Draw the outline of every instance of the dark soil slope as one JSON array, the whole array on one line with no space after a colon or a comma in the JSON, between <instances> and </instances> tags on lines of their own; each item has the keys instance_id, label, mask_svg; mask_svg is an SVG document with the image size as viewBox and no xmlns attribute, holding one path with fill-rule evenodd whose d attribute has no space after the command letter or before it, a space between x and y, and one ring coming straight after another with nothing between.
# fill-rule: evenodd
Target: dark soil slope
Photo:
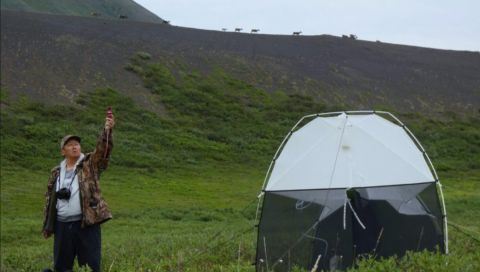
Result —
<instances>
[{"instance_id":1,"label":"dark soil slope","mask_svg":"<svg viewBox=\"0 0 480 272\"><path fill-rule=\"evenodd\" d=\"M146 52L152 55L151 61L163 62L168 67L186 67L207 74L215 66L238 78L271 92L278 90L311 94L316 100L346 105L351 110L370 109L375 105L381 104L403 111L417 111L432 113L444 110L455 110L472 113L480 108L480 54L476 52L437 50L433 49L346 39L327 35L309 36L265 35L202 30L149 23L68 16L51 15L1 10L1 83L14 95L22 93L49 103L72 103L80 92L100 87L111 86L125 93L134 95L139 103L152 106L148 101L149 91L144 89L140 79L123 68L137 52Z\"/></svg>"},{"instance_id":2,"label":"dark soil slope","mask_svg":"<svg viewBox=\"0 0 480 272\"><path fill-rule=\"evenodd\" d=\"M163 20L151 12L132 0L47 0L1 0L1 8L12 10L53 14L62 15L84 16L91 17L93 12L102 18L118 19L120 14L121 15L127 16L126 20L133 20L137 21L161 23L164 21Z\"/></svg>"}]
</instances>

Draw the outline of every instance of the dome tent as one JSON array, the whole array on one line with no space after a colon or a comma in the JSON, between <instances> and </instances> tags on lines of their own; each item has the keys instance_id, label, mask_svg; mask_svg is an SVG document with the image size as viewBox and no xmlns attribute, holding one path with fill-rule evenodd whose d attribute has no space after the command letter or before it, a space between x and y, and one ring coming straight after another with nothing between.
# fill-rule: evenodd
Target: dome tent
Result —
<instances>
[{"instance_id":1,"label":"dome tent","mask_svg":"<svg viewBox=\"0 0 480 272\"><path fill-rule=\"evenodd\" d=\"M448 239L446 212L440 183L428 156L413 134L396 118L388 112L342 112L318 114L303 117L291 130L278 149L267 172L258 203L263 195L263 203L257 231L256 258L255 265L258 271L266 271L274 267L276 271L287 271L294 265L310 270L321 256L317 270L341 270L351 266L358 255L373 254L378 257L403 256L406 251L436 250L437 245L442 252L448 252ZM302 127L295 130L307 118L315 118ZM443 209L442 213L436 185L440 190Z\"/></svg>"}]
</instances>

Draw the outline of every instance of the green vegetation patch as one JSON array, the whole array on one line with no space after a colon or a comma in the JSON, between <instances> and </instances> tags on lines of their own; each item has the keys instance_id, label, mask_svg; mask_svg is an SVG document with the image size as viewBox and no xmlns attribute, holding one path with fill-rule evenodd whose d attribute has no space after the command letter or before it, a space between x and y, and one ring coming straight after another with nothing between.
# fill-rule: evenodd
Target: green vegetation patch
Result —
<instances>
[{"instance_id":1,"label":"green vegetation patch","mask_svg":"<svg viewBox=\"0 0 480 272\"><path fill-rule=\"evenodd\" d=\"M145 52L137 52L137 55L142 59L146 60L151 58L151 55Z\"/></svg>"},{"instance_id":2,"label":"green vegetation patch","mask_svg":"<svg viewBox=\"0 0 480 272\"><path fill-rule=\"evenodd\" d=\"M47 105L20 95L16 100L10 100L8 91L3 88L0 130L1 142L1 271L38 271L52 265L52 239L45 240L40 236L48 171L62 160L59 145L60 139L68 133L82 136L82 151L93 151L98 135L104 124L106 106L112 106L115 116L115 146L110 166L102 176L102 190L115 218L103 225L103 271L251 271L253 222L258 194L271 159L284 137L301 117L314 113L346 110L341 106L318 103L310 96L280 91L271 94L236 78L216 67L207 75L182 65L176 72L160 64L135 57L127 67L142 79L146 88L164 105L169 118L164 118L134 103L133 98L110 88L83 92L76 101L79 106ZM413 132L430 156L442 182L450 220L479 233L480 220L474 209L480 205L480 114L460 118L450 111L439 118L430 118L417 113L405 113L379 106L375 109L391 111ZM368 255L355 264L363 271L449 271L454 270L475 271L479 269L479 244L458 230L450 228L450 255L431 253L410 253L402 258L395 257L378 262Z\"/></svg>"}]
</instances>

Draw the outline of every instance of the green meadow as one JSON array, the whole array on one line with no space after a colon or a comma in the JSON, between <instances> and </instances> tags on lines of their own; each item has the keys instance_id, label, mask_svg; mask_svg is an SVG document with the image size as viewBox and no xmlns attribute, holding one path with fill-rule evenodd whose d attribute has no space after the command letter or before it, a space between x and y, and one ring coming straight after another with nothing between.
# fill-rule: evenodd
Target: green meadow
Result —
<instances>
[{"instance_id":1,"label":"green meadow","mask_svg":"<svg viewBox=\"0 0 480 272\"><path fill-rule=\"evenodd\" d=\"M140 77L151 92L151 103L163 103L166 114L161 116L134 103L134 99L110 88L85 91L76 100L77 106L52 105L34 101L23 95L11 100L8 90L2 88L1 131L1 271L38 271L46 267L53 267L53 238L46 240L41 236L45 190L49 171L62 160L58 143L65 134L76 134L82 136L82 152L92 151L104 123L106 106L112 106L116 122L114 130L115 144L110 166L101 176L102 190L114 218L102 226L102 271L252 271L255 212L259 193L271 159L283 139L300 118L308 114L351 109L347 106L319 104L312 97L299 94L288 94L280 90L272 94L233 77L220 69L213 69L208 75L182 67L177 69L135 57L125 68ZM377 105L376 110L387 110L403 121L423 145L437 170L444 189L448 220L455 224L449 227L449 255L432 252L411 252L401 258L394 256L385 260L377 260L372 256L356 261L358 271L480 271L480 213L476 208L480 206L480 111L475 115L458 115L452 112L442 112L435 116L425 116L417 112L400 112Z\"/></svg>"}]
</instances>

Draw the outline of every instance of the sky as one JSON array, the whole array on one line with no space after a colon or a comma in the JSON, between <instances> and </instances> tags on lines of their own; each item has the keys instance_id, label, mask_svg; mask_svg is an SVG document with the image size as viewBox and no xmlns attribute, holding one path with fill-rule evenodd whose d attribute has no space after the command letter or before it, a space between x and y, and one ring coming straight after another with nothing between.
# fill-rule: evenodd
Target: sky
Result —
<instances>
[{"instance_id":1,"label":"sky","mask_svg":"<svg viewBox=\"0 0 480 272\"><path fill-rule=\"evenodd\" d=\"M331 35L338 36L354 34L361 40L374 41L378 40L382 42L440 49L465 51L480 51L480 0L334 0L328 1L320 0L169 0L133 0L174 26L221 31L222 27L232 32L236 28L243 28L242 32L250 33L252 29L261 29L257 34L276 35L290 35L294 32L302 31L301 35Z\"/></svg>"}]
</instances>

